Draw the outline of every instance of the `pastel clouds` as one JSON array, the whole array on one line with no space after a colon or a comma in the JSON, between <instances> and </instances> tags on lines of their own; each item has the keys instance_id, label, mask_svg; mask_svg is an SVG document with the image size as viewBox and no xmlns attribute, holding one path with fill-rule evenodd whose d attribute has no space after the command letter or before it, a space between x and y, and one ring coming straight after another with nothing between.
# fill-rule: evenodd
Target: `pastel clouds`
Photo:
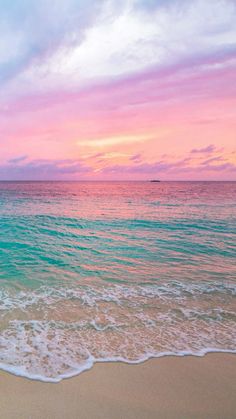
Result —
<instances>
[{"instance_id":1,"label":"pastel clouds","mask_svg":"<svg viewBox=\"0 0 236 419\"><path fill-rule=\"evenodd\" d=\"M31 160L26 158L17 157L13 159L6 164L0 165L0 175L2 180L14 180L19 178L22 180L46 180L50 179L57 180L63 180L65 176L82 175L90 173L91 169L82 162L78 160Z\"/></svg>"},{"instance_id":2,"label":"pastel clouds","mask_svg":"<svg viewBox=\"0 0 236 419\"><path fill-rule=\"evenodd\" d=\"M216 147L212 144L210 145L209 145L205 147L198 149L193 149L192 148L191 153L211 153L215 151Z\"/></svg>"},{"instance_id":3,"label":"pastel clouds","mask_svg":"<svg viewBox=\"0 0 236 419\"><path fill-rule=\"evenodd\" d=\"M227 0L196 0L189 2L181 0L144 2L132 0L102 0L98 2L90 0L58 0L54 2L30 0L9 2L5 0L0 1L0 22L2 30L0 45L0 83L4 99L24 93L26 88L29 93L46 92L83 86L88 84L133 74L155 66L161 67L199 56L217 54L222 51L228 51L235 46L236 38L235 24L236 10L234 2Z\"/></svg>"},{"instance_id":4,"label":"pastel clouds","mask_svg":"<svg viewBox=\"0 0 236 419\"><path fill-rule=\"evenodd\" d=\"M30 159L26 156L17 156L11 160L4 164L0 165L0 175L3 180L13 180L20 176L21 180L46 180L50 178L51 180L75 179L79 176L81 180L93 180L95 175L97 180L102 179L121 179L149 179L158 175L159 179L168 180L175 179L180 181L184 174L189 179L195 179L197 174L203 181L206 174L209 180L219 179L224 181L224 176L234 176L236 173L236 162L230 161L227 155L221 154L209 158L205 158L210 152L202 150L200 159L196 161L191 150L181 159L177 159L170 155L166 155L165 158L150 163L142 159L141 155L129 155L114 153L99 153L96 155L87 156L86 163L84 159L70 159L60 160L54 159L48 160L44 159L34 160ZM116 164L117 157L123 157L123 163ZM205 148L211 150L211 145ZM108 160L109 164L106 164Z\"/></svg>"},{"instance_id":5,"label":"pastel clouds","mask_svg":"<svg viewBox=\"0 0 236 419\"><path fill-rule=\"evenodd\" d=\"M226 179L236 179L234 167L235 163L236 101L236 4L231 0L207 1L196 0L192 2L182 1L100 1L59 0L51 3L44 1L15 1L12 5L0 0L1 18L4 30L0 45L0 82L2 95L0 99L0 177L19 178L81 178L134 178L147 179L152 175L178 179L197 178L216 178L218 173ZM20 24L19 19L24 20L24 25Z\"/></svg>"},{"instance_id":6,"label":"pastel clouds","mask_svg":"<svg viewBox=\"0 0 236 419\"><path fill-rule=\"evenodd\" d=\"M22 155L24 156L19 156L11 159L7 162L10 163L17 164L21 162L26 160L27 159L27 155Z\"/></svg>"}]
</instances>

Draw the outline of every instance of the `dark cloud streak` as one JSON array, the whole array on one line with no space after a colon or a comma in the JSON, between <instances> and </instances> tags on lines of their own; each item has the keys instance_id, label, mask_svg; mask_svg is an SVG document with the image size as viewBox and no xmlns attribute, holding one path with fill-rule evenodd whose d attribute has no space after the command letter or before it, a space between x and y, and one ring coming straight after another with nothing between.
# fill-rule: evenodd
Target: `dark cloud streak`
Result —
<instances>
[{"instance_id":1,"label":"dark cloud streak","mask_svg":"<svg viewBox=\"0 0 236 419\"><path fill-rule=\"evenodd\" d=\"M33 160L28 162L24 162L27 156L23 156L18 158L9 160L9 162L0 166L0 180L34 180L63 179L67 176L74 175L78 175L78 177L91 173L91 168L85 165L82 161L78 160Z\"/></svg>"}]
</instances>

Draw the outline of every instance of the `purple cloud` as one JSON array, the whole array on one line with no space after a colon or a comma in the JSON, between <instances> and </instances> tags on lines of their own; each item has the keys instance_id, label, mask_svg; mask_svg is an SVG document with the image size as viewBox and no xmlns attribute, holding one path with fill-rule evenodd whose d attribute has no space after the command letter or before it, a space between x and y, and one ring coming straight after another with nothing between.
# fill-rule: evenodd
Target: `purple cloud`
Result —
<instances>
[{"instance_id":1,"label":"purple cloud","mask_svg":"<svg viewBox=\"0 0 236 419\"><path fill-rule=\"evenodd\" d=\"M198 170L217 171L215 172L224 171L236 172L236 165L235 165L231 163L222 163L224 164L216 165L205 165L201 167L203 168L199 167Z\"/></svg>"},{"instance_id":2,"label":"purple cloud","mask_svg":"<svg viewBox=\"0 0 236 419\"><path fill-rule=\"evenodd\" d=\"M136 154L132 156L131 155L130 160L135 162L136 163L140 162L141 160L141 156L142 158L141 154Z\"/></svg>"},{"instance_id":3,"label":"purple cloud","mask_svg":"<svg viewBox=\"0 0 236 419\"><path fill-rule=\"evenodd\" d=\"M136 165L129 166L127 165L115 165L107 167L105 167L102 171L102 173L107 174L121 173L132 174L157 174L161 172L167 171L177 165L166 162L160 161L161 162L149 163L144 163Z\"/></svg>"},{"instance_id":4,"label":"purple cloud","mask_svg":"<svg viewBox=\"0 0 236 419\"><path fill-rule=\"evenodd\" d=\"M215 151L216 151L216 147L212 144L210 145L209 145L206 147L201 148L197 149L193 149L189 152L192 153L211 153Z\"/></svg>"},{"instance_id":5,"label":"purple cloud","mask_svg":"<svg viewBox=\"0 0 236 419\"><path fill-rule=\"evenodd\" d=\"M9 160L8 159L8 163L15 164L21 163L21 162L26 160L28 157L27 155L24 155L20 156L13 158Z\"/></svg>"},{"instance_id":6,"label":"purple cloud","mask_svg":"<svg viewBox=\"0 0 236 419\"><path fill-rule=\"evenodd\" d=\"M92 0L80 0L79 3L75 0L60 0L60 7L54 2L47 2L40 0L35 2L23 1L18 1L11 2L4 0L0 2L0 24L3 29L1 34L5 46L5 50L9 49L8 60L0 60L0 83L4 82L18 76L24 70L34 63L41 60L58 49L62 45L67 47L76 42L80 43L83 38L85 30L93 24L94 20L101 11L103 4L103 0L97 3ZM12 45L12 37L7 34L13 33L16 40ZM17 43L19 36L20 42Z\"/></svg>"},{"instance_id":7,"label":"purple cloud","mask_svg":"<svg viewBox=\"0 0 236 419\"><path fill-rule=\"evenodd\" d=\"M0 180L43 180L54 179L54 180L66 178L67 175L75 175L82 176L85 174L91 173L91 168L87 166L82 162L78 160L35 160L18 165L17 163L26 160L17 158L10 161L9 160L9 164L1 165L0 168Z\"/></svg>"},{"instance_id":8,"label":"purple cloud","mask_svg":"<svg viewBox=\"0 0 236 419\"><path fill-rule=\"evenodd\" d=\"M236 165L229 163L225 163L218 165L207 164L207 160L205 165L202 164L196 167L192 167L189 163L192 159L186 158L176 162L158 161L153 163L149 163L137 164L131 166L125 165L115 165L104 168L102 171L103 174L108 174L112 176L117 175L118 177L120 173L130 175L142 176L143 175L159 177L160 173L164 177L166 174L168 177L173 176L173 180L175 175L181 176L181 174L193 174L197 176L199 172L205 170L215 172L223 171L224 170L232 172L236 172ZM213 159L209 159L209 161L220 161L223 159L221 157Z\"/></svg>"},{"instance_id":9,"label":"purple cloud","mask_svg":"<svg viewBox=\"0 0 236 419\"><path fill-rule=\"evenodd\" d=\"M208 159L201 163L203 165L208 165L208 164L213 162L224 161L224 158L221 156L216 156L218 157L213 157Z\"/></svg>"}]
</instances>

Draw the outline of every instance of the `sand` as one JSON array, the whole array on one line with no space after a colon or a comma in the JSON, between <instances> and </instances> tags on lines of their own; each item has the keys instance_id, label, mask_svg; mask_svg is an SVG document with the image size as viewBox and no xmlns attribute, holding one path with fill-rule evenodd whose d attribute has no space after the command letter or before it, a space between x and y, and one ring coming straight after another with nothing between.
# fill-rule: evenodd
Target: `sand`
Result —
<instances>
[{"instance_id":1,"label":"sand","mask_svg":"<svg viewBox=\"0 0 236 419\"><path fill-rule=\"evenodd\" d=\"M0 419L122 419L236 419L236 355L230 354L209 354L204 357L167 357L151 360L139 365L130 365L118 363L109 363L97 364L90 370L76 377L64 380L57 384L43 383L26 379L2 372L0 374Z\"/></svg>"}]
</instances>

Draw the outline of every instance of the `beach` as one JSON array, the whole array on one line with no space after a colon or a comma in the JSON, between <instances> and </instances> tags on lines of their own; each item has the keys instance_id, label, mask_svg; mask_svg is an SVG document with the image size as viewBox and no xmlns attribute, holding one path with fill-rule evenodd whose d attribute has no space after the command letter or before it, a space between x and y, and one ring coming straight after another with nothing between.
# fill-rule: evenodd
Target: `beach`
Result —
<instances>
[{"instance_id":1,"label":"beach","mask_svg":"<svg viewBox=\"0 0 236 419\"><path fill-rule=\"evenodd\" d=\"M186 356L182 357L175 357L169 356L151 360L138 365L130 365L122 363L97 363L92 369L73 378L63 380L59 383L44 383L15 376L1 371L0 378L0 410L2 419L100 419L205 419L234 419L236 410L236 358L234 354L211 353L201 357Z\"/></svg>"},{"instance_id":2,"label":"beach","mask_svg":"<svg viewBox=\"0 0 236 419\"><path fill-rule=\"evenodd\" d=\"M152 182L38 182L0 183L0 368L6 372L0 372L0 419L227 419L234 419L236 410L236 332L235 302L236 298L235 271L235 214L236 190L235 183L163 182L156 188Z\"/></svg>"}]
</instances>

